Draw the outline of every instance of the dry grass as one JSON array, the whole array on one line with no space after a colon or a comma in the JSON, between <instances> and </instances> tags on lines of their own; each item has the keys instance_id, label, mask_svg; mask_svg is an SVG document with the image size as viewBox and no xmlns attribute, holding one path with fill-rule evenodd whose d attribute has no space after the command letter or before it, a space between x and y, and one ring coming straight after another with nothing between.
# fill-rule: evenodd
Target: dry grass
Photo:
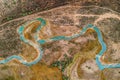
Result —
<instances>
[{"instance_id":1,"label":"dry grass","mask_svg":"<svg viewBox=\"0 0 120 80\"><path fill-rule=\"evenodd\" d=\"M59 69L55 67L48 67L47 65L43 64L35 64L37 65L33 65L31 68L34 73L35 76L30 80L62 80L62 75Z\"/></svg>"},{"instance_id":2,"label":"dry grass","mask_svg":"<svg viewBox=\"0 0 120 80\"><path fill-rule=\"evenodd\" d=\"M26 26L25 24L26 27L24 31L24 34L25 38L28 38L26 39L34 41L34 36L32 34L36 32L36 28L40 25L40 21L33 21L35 22L31 22L29 25L29 22ZM27 29L27 30L26 31L26 29Z\"/></svg>"},{"instance_id":3,"label":"dry grass","mask_svg":"<svg viewBox=\"0 0 120 80\"><path fill-rule=\"evenodd\" d=\"M19 55L21 55L26 59L24 60L30 61L34 60L37 56L38 54L34 47L30 46L31 45L25 44L23 42L23 52Z\"/></svg>"}]
</instances>

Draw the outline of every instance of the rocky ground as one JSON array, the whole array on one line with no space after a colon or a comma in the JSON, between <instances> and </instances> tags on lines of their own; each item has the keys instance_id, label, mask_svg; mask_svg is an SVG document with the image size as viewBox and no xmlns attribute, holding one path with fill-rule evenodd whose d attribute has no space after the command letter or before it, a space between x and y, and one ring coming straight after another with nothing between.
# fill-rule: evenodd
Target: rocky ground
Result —
<instances>
[{"instance_id":1,"label":"rocky ground","mask_svg":"<svg viewBox=\"0 0 120 80\"><path fill-rule=\"evenodd\" d=\"M102 31L104 40L107 45L107 50L105 54L103 55L102 60L103 62L108 64L113 63L120 63L120 58L119 54L120 50L119 51L120 45L120 37L119 39L120 33L119 29L120 27L120 15L118 9L115 11L109 8L96 6L92 5L93 6L78 6L78 2L77 1L74 5L62 6L54 9L48 10L41 12L12 20L7 22L0 25L0 55L3 59L9 56L14 54L19 55L23 55L28 61L32 59L32 57L36 56L36 53L34 49L30 46L22 42L19 38L19 36L17 32L17 28L21 25L27 21L28 21L41 17L47 21L47 25L44 27L40 33L40 38L43 39L61 35L69 36L80 31L82 28L88 24L92 24L96 26ZM9 80L7 79L16 80L68 80L119 80L120 78L120 70L119 68L115 69L105 69L101 71L99 69L97 65L96 66L95 58L96 54L100 51L101 47L98 41L96 34L97 33L92 30L88 30L84 35L69 41L59 40L61 41L52 42L42 45L44 52L42 60L37 64L33 66L29 67L25 66L21 64L17 61L16 60L12 61L5 65L0 65L1 69L0 74L3 76L0 76L0 80ZM84 3L84 5L91 4L89 3Z\"/></svg>"}]
</instances>

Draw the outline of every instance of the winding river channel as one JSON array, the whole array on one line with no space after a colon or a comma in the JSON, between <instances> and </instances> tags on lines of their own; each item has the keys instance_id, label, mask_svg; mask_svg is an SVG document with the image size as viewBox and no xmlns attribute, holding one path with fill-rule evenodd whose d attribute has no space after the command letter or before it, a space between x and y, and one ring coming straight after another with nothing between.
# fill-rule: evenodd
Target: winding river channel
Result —
<instances>
[{"instance_id":1,"label":"winding river channel","mask_svg":"<svg viewBox=\"0 0 120 80\"><path fill-rule=\"evenodd\" d=\"M36 42L37 43L32 42L32 41L27 39L26 37L25 39L24 32L26 25L23 25L18 28L18 33L20 36L20 38L23 42L32 46L37 50L38 55L33 61L29 62L26 60L21 56L13 55L5 59L1 60L0 59L0 64L4 64L14 59L20 60L19 61L23 64L29 66L30 66L37 63L41 60L43 54L43 50L41 46L41 44L45 44L45 43L54 41L63 40L70 40L74 38L78 37L82 35L84 35L84 34L88 29L92 29L96 31L98 38L100 45L101 43L102 48L98 54L96 56L96 62L100 70L103 70L105 68L120 68L120 64L102 64L101 60L100 59L103 54L104 54L107 49L105 42L104 43L103 38L100 30L95 26L91 24L86 25L88 26L83 27L83 29L78 33L71 36L57 36L47 39L39 39L39 32L41 29L42 28L46 25L46 21L45 20L41 18L38 18L34 20L40 21L40 25L37 27L34 38Z\"/></svg>"}]
</instances>

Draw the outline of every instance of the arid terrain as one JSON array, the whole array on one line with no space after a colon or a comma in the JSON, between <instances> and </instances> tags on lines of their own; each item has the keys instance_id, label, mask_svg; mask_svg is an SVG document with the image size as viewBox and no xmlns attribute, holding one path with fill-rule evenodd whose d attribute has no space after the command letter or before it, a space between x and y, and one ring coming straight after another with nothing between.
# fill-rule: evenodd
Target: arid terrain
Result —
<instances>
[{"instance_id":1,"label":"arid terrain","mask_svg":"<svg viewBox=\"0 0 120 80\"><path fill-rule=\"evenodd\" d=\"M101 60L103 64L111 64L120 63L120 54L119 56L120 48L120 13L119 9L120 5L119 5L114 1L117 4L117 8L107 5L105 5L109 3L103 4L101 4L106 6L100 6L101 0L96 0L96 5L87 5L91 0L87 2L87 1L82 3L78 1L74 2L74 4L68 3L64 2L67 4L52 9L34 12L35 13L23 16L16 17L12 19L7 21L6 19L1 20L0 29L0 59L2 60L13 55L17 55L22 56L25 60L30 61L34 60L38 55L36 49L32 46L25 43L21 40L20 41L20 36L18 33L18 29L19 27L27 22L28 23L37 18L42 18L46 21L46 25L41 29L39 33L39 37L41 40L51 38L55 36L70 36L79 32L86 26L89 24L93 24L95 26L99 28L102 33L102 36L107 46L107 51L102 55ZM17 60L16 59L12 60L5 64L0 64L0 80L119 80L120 78L120 68L105 68L104 70L100 70L95 60L96 59L96 55L99 53L102 48L99 42L97 34L94 30L90 29L82 35L78 37L71 40L61 40L50 42L44 43L46 44L41 44L41 46L44 52L42 58L37 64L30 66L26 66L21 63ZM25 37L34 42L33 35L34 35L32 31L30 32L29 30L30 26L39 26L37 25L41 23L36 21L37 22L30 23L26 29L25 30Z\"/></svg>"}]
</instances>

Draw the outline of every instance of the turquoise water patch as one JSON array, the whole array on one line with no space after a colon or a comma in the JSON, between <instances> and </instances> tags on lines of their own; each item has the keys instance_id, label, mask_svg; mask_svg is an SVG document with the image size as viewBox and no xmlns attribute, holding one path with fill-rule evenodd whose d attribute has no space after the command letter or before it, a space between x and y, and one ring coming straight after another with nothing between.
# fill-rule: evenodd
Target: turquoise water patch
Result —
<instances>
[{"instance_id":1,"label":"turquoise water patch","mask_svg":"<svg viewBox=\"0 0 120 80\"><path fill-rule=\"evenodd\" d=\"M52 41L63 40L65 39L65 36L57 36L50 39L54 40Z\"/></svg>"},{"instance_id":2,"label":"turquoise water patch","mask_svg":"<svg viewBox=\"0 0 120 80\"><path fill-rule=\"evenodd\" d=\"M24 27L25 26L20 26L18 30L18 33L21 34L23 33Z\"/></svg>"},{"instance_id":3,"label":"turquoise water patch","mask_svg":"<svg viewBox=\"0 0 120 80\"><path fill-rule=\"evenodd\" d=\"M47 42L44 40L38 40L37 42L41 44L43 44Z\"/></svg>"}]
</instances>

